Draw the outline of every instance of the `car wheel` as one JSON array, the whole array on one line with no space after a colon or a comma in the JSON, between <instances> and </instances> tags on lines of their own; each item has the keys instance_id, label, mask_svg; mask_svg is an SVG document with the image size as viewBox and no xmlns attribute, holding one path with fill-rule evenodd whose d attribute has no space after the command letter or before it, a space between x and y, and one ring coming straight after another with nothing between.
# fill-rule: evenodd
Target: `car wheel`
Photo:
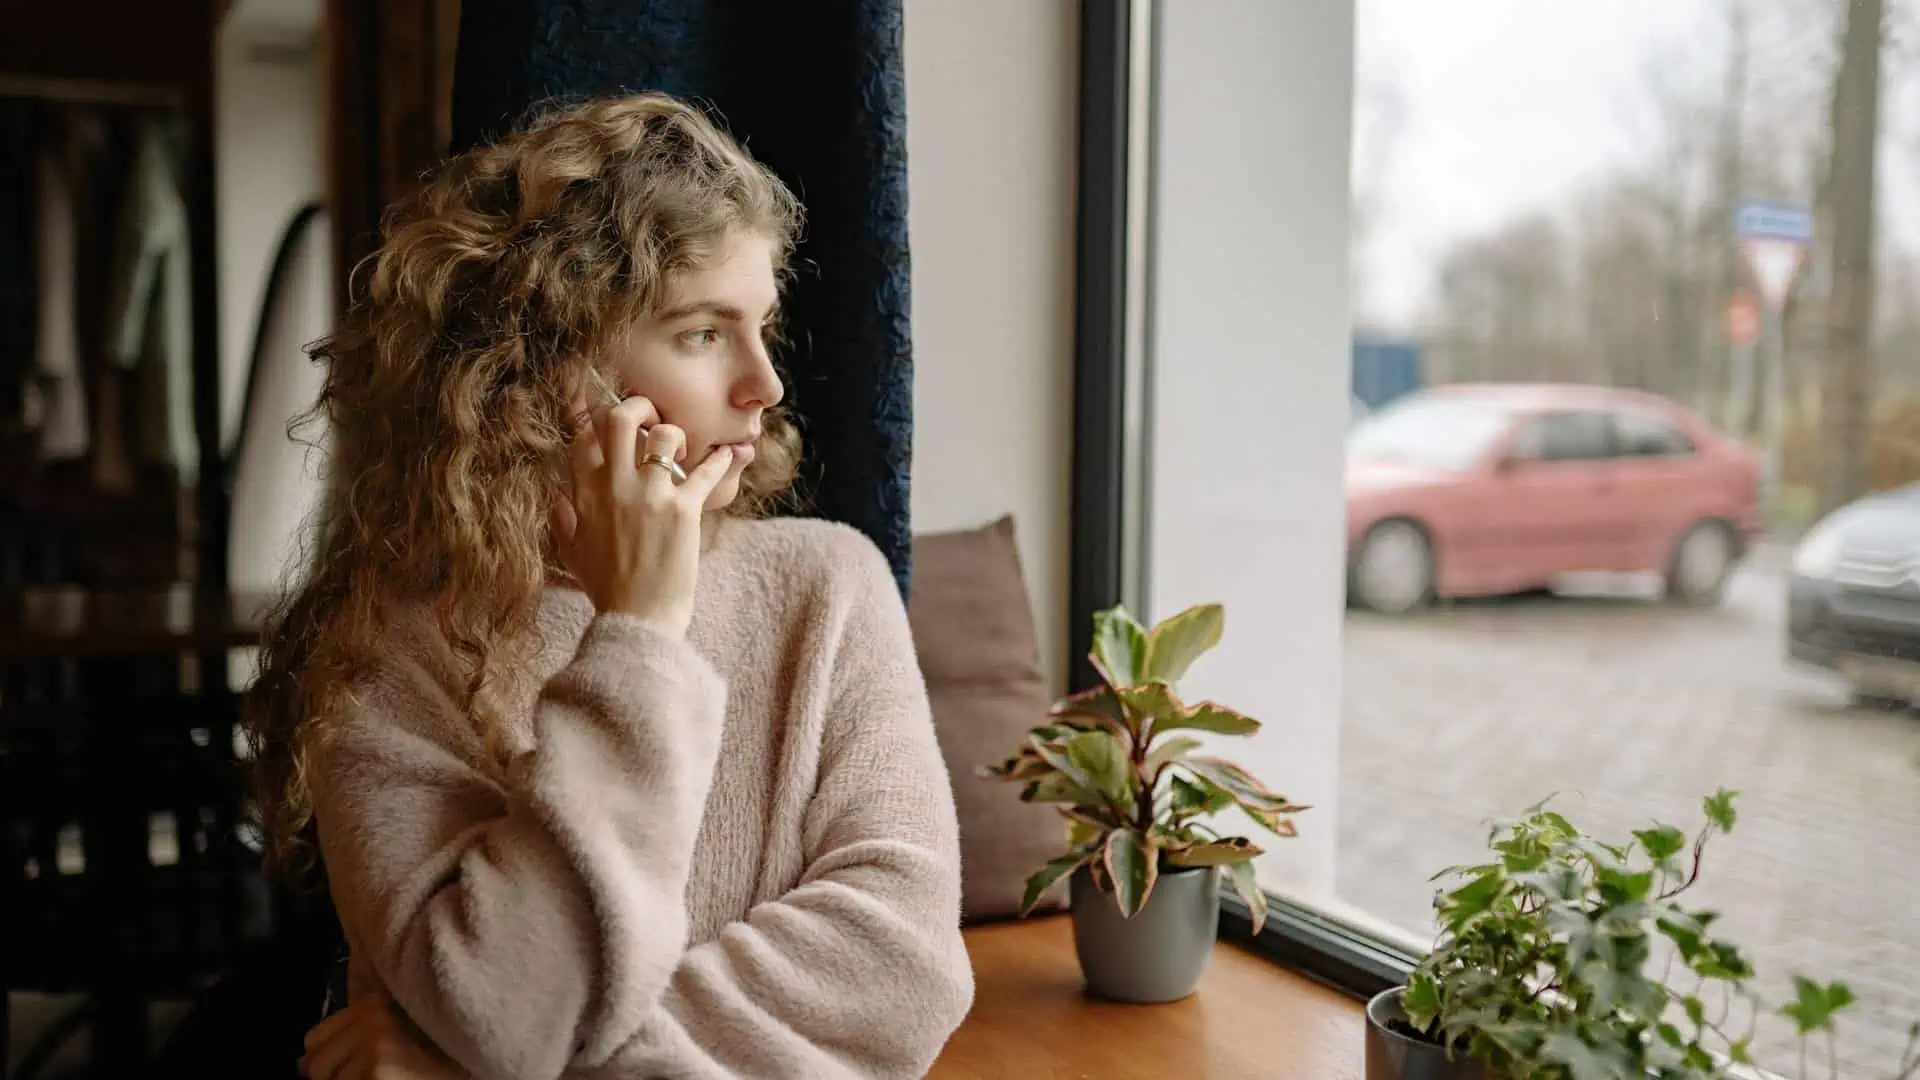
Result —
<instances>
[{"instance_id":1,"label":"car wheel","mask_svg":"<svg viewBox=\"0 0 1920 1080\"><path fill-rule=\"evenodd\" d=\"M1431 598L1435 577L1432 545L1425 531L1411 521L1395 520L1376 525L1363 536L1352 563L1349 578L1349 596L1365 608L1388 614L1402 614L1419 608Z\"/></svg>"},{"instance_id":2,"label":"car wheel","mask_svg":"<svg viewBox=\"0 0 1920 1080\"><path fill-rule=\"evenodd\" d=\"M1667 592L1672 599L1689 604L1711 604L1719 601L1733 566L1736 550L1733 536L1725 525L1717 521L1706 521L1693 525L1681 538L1675 549L1667 578Z\"/></svg>"}]
</instances>

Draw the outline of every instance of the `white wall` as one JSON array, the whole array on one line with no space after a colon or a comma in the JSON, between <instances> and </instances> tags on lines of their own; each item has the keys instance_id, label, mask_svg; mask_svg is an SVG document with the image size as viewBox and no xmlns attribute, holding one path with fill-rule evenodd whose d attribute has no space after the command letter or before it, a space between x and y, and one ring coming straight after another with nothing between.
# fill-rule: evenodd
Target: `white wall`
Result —
<instances>
[{"instance_id":1,"label":"white wall","mask_svg":"<svg viewBox=\"0 0 1920 1080\"><path fill-rule=\"evenodd\" d=\"M1078 6L1068 0L906 0L905 36L916 390L912 512L916 532L966 527L1012 512L1038 623L1043 666L1057 687L1064 684L1067 587L1078 64Z\"/></svg>"},{"instance_id":2,"label":"white wall","mask_svg":"<svg viewBox=\"0 0 1920 1080\"><path fill-rule=\"evenodd\" d=\"M318 47L320 0L242 0L222 23L216 45L217 211L223 432L229 446L235 438L264 290L282 234L298 208L320 198L323 188L324 89L322 52ZM330 244L314 243L300 269L289 281L291 310L282 314L280 334L266 363L261 406L237 484L230 552L232 586L249 591L274 588L295 548L297 529L317 489L316 461L284 435L286 420L310 404L318 390L318 372L298 354L301 344L326 332L330 318Z\"/></svg>"},{"instance_id":3,"label":"white wall","mask_svg":"<svg viewBox=\"0 0 1920 1080\"><path fill-rule=\"evenodd\" d=\"M1183 686L1187 697L1219 699L1266 722L1253 740L1224 740L1221 749L1280 792L1315 808L1300 818L1300 838L1272 843L1260 869L1266 883L1330 895L1333 888L1342 621L1343 455L1349 380L1348 170L1353 46L1353 0L1277 3L1271 0L1162 0L1160 25L1150 352L1153 379L1149 612L1158 618L1197 602L1222 601L1228 610L1224 641Z\"/></svg>"},{"instance_id":4,"label":"white wall","mask_svg":"<svg viewBox=\"0 0 1920 1080\"><path fill-rule=\"evenodd\" d=\"M241 0L221 23L216 46L216 181L223 430L228 441L233 438L261 295L276 245L291 215L301 205L320 198L325 179L323 165L324 98L322 57L318 44L319 0Z\"/></svg>"}]
</instances>

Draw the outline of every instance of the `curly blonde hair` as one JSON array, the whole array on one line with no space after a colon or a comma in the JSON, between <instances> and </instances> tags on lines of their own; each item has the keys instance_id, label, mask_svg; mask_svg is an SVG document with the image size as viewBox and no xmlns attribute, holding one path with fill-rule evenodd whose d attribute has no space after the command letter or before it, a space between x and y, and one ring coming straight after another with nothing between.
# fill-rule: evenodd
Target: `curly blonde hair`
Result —
<instances>
[{"instance_id":1,"label":"curly blonde hair","mask_svg":"<svg viewBox=\"0 0 1920 1080\"><path fill-rule=\"evenodd\" d=\"M800 227L801 209L789 189L697 109L662 94L591 101L549 112L515 133L449 160L417 193L388 210L380 248L363 265L364 285L334 334L311 350L328 368L324 388L308 418L327 423L328 481L304 578L270 616L259 672L245 721L255 760L256 799L272 865L292 872L309 865L313 806L306 775L310 751L339 724L343 699L377 660L387 612L397 604L428 603L467 678L464 704L496 765L501 763L502 719L492 693L537 649L533 619L542 586L559 571L546 536L558 479L551 466L568 436L570 387L599 365L609 343L660 307L673 274L701 265L733 229L754 230L772 239L782 275ZM729 513L761 514L789 490L800 447L793 422L776 409L764 416L762 441Z\"/></svg>"}]
</instances>

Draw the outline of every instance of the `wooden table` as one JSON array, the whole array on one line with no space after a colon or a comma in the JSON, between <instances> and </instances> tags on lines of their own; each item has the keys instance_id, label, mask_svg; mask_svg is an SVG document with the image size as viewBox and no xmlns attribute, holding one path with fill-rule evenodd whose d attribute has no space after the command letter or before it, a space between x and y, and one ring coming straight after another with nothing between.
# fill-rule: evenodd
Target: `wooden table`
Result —
<instances>
[{"instance_id":1,"label":"wooden table","mask_svg":"<svg viewBox=\"0 0 1920 1080\"><path fill-rule=\"evenodd\" d=\"M1220 944L1196 995L1176 1003L1141 1006L1107 1002L1088 997L1075 958L1069 917L1054 916L971 929L965 934L976 977L976 1000L969 1016L949 1042L930 1074L931 1080L1163 1080L1168 1077L1279 1080L1360 1080L1364 1024L1362 1003L1230 944Z\"/></svg>"}]
</instances>

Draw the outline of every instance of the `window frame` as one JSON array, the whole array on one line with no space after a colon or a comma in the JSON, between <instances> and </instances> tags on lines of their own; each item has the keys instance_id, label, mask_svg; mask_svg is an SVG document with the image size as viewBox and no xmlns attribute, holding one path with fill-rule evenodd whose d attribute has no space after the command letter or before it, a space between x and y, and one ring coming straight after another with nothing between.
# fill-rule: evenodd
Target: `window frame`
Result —
<instances>
[{"instance_id":1,"label":"window frame","mask_svg":"<svg viewBox=\"0 0 1920 1080\"><path fill-rule=\"evenodd\" d=\"M1613 411L1611 416L1616 460L1624 462L1673 462L1693 460L1700 456L1701 448L1696 435L1675 418L1663 414L1656 410L1642 407L1623 407ZM1666 435L1679 440L1684 448L1678 452L1654 454L1637 453L1631 450L1622 424L1641 421L1651 427L1661 429Z\"/></svg>"},{"instance_id":2,"label":"window frame","mask_svg":"<svg viewBox=\"0 0 1920 1080\"><path fill-rule=\"evenodd\" d=\"M1069 691L1097 686L1098 677L1083 655L1094 612L1143 597L1144 530L1132 527L1144 519L1147 410L1144 348L1150 316L1143 271L1151 231L1150 156L1143 151L1153 116L1154 30L1159 0L1110 0L1081 4L1074 350L1068 632ZM1423 953L1364 931L1306 900L1268 890L1268 916L1260 934L1253 934L1249 910L1237 896L1223 891L1219 937L1362 1000L1403 983Z\"/></svg>"},{"instance_id":3,"label":"window frame","mask_svg":"<svg viewBox=\"0 0 1920 1080\"><path fill-rule=\"evenodd\" d=\"M1537 428L1542 434L1539 454L1514 458L1533 467L1547 467L1573 465L1591 465L1621 459L1615 411L1603 408L1581 406L1577 407L1554 407L1538 410L1523 418L1513 434L1512 443L1517 445ZM1546 452L1550 441L1547 437L1548 430L1554 422L1577 417L1589 417L1598 420L1603 437L1599 454L1574 457L1552 456Z\"/></svg>"}]
</instances>

